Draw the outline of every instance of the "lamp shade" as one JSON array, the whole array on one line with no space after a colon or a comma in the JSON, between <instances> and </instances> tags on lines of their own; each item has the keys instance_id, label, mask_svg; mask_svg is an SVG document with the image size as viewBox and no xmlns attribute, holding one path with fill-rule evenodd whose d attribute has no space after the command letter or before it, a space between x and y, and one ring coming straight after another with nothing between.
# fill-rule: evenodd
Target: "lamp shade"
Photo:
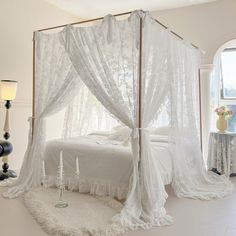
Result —
<instances>
[{"instance_id":1,"label":"lamp shade","mask_svg":"<svg viewBox=\"0 0 236 236\"><path fill-rule=\"evenodd\" d=\"M2 99L5 100L10 100L8 101L14 100L16 96L17 86L17 81L11 80L1 80L0 88L1 94Z\"/></svg>"}]
</instances>

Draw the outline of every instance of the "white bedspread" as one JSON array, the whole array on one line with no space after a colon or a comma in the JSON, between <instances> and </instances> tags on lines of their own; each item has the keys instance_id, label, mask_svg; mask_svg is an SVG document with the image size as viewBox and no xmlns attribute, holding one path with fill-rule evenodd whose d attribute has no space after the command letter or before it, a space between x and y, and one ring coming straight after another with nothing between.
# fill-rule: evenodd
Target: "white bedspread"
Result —
<instances>
[{"instance_id":1,"label":"white bedspread","mask_svg":"<svg viewBox=\"0 0 236 236\"><path fill-rule=\"evenodd\" d=\"M90 135L67 139L61 139L49 141L47 144L45 152L45 158L46 174L49 179L50 185L54 185L56 180L57 170L59 162L59 154L62 149L63 153L64 168L66 184L73 189L79 189L80 192L89 192L93 194L104 195L109 195L121 199L125 198L128 190L129 181L132 171L132 155L130 146L123 146L120 142L112 140L108 140L106 136L96 135ZM167 142L164 142L162 137L162 141L158 142L156 138L153 144L158 152L156 160L160 166L161 173L165 184L169 184L172 179L172 161L167 146L168 146ZM76 165L76 157L79 157L80 173L80 177L77 181L75 177Z\"/></svg>"}]
</instances>

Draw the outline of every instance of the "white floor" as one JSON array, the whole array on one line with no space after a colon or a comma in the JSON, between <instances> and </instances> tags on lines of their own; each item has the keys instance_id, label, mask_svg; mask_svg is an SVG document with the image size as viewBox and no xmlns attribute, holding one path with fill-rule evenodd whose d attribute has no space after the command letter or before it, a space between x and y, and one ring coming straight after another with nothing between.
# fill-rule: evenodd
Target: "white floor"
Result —
<instances>
[{"instance_id":1,"label":"white floor","mask_svg":"<svg viewBox=\"0 0 236 236\"><path fill-rule=\"evenodd\" d=\"M166 227L160 227L147 231L138 231L125 233L125 236L200 236L236 236L236 189L232 195L224 199L205 202L196 200L184 199L179 199L175 197L171 191L168 191L169 197L166 205L168 213L173 216L175 221L173 225ZM48 236L38 225L30 215L24 206L21 199L10 200L0 197L0 235L17 236ZM236 178L232 180L236 187ZM5 191L3 187L0 191L1 192Z\"/></svg>"}]
</instances>

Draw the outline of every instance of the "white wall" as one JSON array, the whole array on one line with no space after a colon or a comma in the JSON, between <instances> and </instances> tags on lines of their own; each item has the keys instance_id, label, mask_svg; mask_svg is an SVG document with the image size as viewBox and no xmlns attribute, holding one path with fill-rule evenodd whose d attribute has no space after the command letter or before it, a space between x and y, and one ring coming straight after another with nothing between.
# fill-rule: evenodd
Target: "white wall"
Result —
<instances>
[{"instance_id":1,"label":"white wall","mask_svg":"<svg viewBox=\"0 0 236 236\"><path fill-rule=\"evenodd\" d=\"M18 81L18 88L17 97L13 104L10 112L11 118L11 137L10 141L13 143L14 151L10 156L10 165L12 169L19 169L22 162L23 156L26 148L28 132L28 124L27 120L31 113L32 87L32 39L33 31L41 28L73 22L79 20L41 0L8 0L6 1L0 1L0 79L12 79ZM0 130L2 129L5 116L5 110L1 102L0 111ZM2 137L3 132L0 132L0 137Z\"/></svg>"},{"instance_id":2,"label":"white wall","mask_svg":"<svg viewBox=\"0 0 236 236\"><path fill-rule=\"evenodd\" d=\"M201 61L205 64L213 63L213 58L215 53L220 46L226 42L232 39L236 39L236 28L235 24L236 20L236 0L220 0L215 2L193 6L169 10L165 11L154 12L151 14L162 22L172 28L186 39L197 45L207 53L201 57L204 59Z\"/></svg>"},{"instance_id":3,"label":"white wall","mask_svg":"<svg viewBox=\"0 0 236 236\"><path fill-rule=\"evenodd\" d=\"M153 12L152 15L163 23L172 28L174 31L201 48L206 53L202 55L202 63L200 71L201 81L202 105L203 139L205 159L207 153L208 135L210 127L209 114L209 93L209 80L213 65L214 56L220 46L229 41L236 38L236 0L221 0L215 2L199 5L157 12Z\"/></svg>"}]
</instances>

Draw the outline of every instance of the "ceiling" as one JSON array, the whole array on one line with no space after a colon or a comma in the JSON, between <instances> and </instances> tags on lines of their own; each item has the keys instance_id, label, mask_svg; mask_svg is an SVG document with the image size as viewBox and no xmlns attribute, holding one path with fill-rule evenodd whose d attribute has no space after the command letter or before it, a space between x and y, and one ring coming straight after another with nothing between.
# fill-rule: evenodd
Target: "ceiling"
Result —
<instances>
[{"instance_id":1,"label":"ceiling","mask_svg":"<svg viewBox=\"0 0 236 236\"><path fill-rule=\"evenodd\" d=\"M199 4L216 1L217 0L45 0L48 2L59 8L64 10L71 14L83 19L90 18L99 17L109 14L107 13L114 14L130 11L132 10L139 9L147 10L151 11L162 10L181 7Z\"/></svg>"}]
</instances>

